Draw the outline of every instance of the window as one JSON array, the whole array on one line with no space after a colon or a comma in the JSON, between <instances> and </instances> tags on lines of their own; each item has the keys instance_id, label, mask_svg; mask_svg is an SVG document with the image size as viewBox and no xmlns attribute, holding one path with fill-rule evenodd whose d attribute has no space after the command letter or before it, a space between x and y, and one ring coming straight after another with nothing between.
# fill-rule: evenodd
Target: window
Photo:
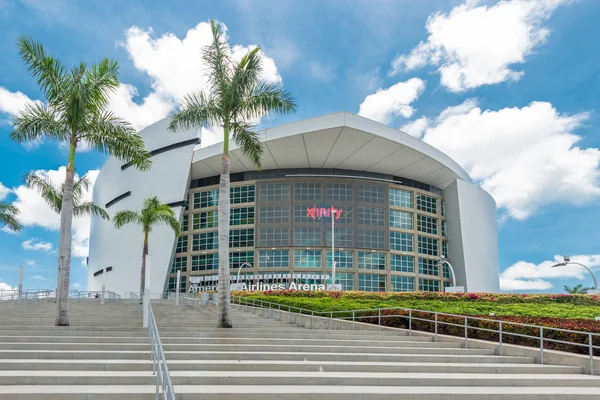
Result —
<instances>
[{"instance_id":1,"label":"window","mask_svg":"<svg viewBox=\"0 0 600 400\"><path fill-rule=\"evenodd\" d=\"M243 269L244 267L250 270L249 265L252 266L254 265L254 251L249 251L245 252L230 252L229 258L230 268L240 268L241 265L245 263L250 264L248 265L244 265Z\"/></svg>"},{"instance_id":2,"label":"window","mask_svg":"<svg viewBox=\"0 0 600 400\"><path fill-rule=\"evenodd\" d=\"M413 252L413 236L412 234L390 231L390 249L399 251L408 252Z\"/></svg>"},{"instance_id":3,"label":"window","mask_svg":"<svg viewBox=\"0 0 600 400\"><path fill-rule=\"evenodd\" d=\"M259 223L263 224L289 223L290 219L290 210L289 205L268 205L266 206L260 206L259 211Z\"/></svg>"},{"instance_id":4,"label":"window","mask_svg":"<svg viewBox=\"0 0 600 400\"><path fill-rule=\"evenodd\" d=\"M328 183L326 187L326 197L328 201L353 202L353 185L348 183Z\"/></svg>"},{"instance_id":5,"label":"window","mask_svg":"<svg viewBox=\"0 0 600 400\"><path fill-rule=\"evenodd\" d=\"M385 202L384 187L382 186L363 185L359 184L358 187L358 191L357 195L359 203L367 203L384 204Z\"/></svg>"},{"instance_id":6,"label":"window","mask_svg":"<svg viewBox=\"0 0 600 400\"><path fill-rule=\"evenodd\" d=\"M358 252L358 269L379 270L386 270L385 259L385 253L362 252Z\"/></svg>"},{"instance_id":7,"label":"window","mask_svg":"<svg viewBox=\"0 0 600 400\"><path fill-rule=\"evenodd\" d=\"M229 239L229 248L250 247L254 247L254 229L236 229L234 230L230 230Z\"/></svg>"},{"instance_id":8,"label":"window","mask_svg":"<svg viewBox=\"0 0 600 400\"><path fill-rule=\"evenodd\" d=\"M439 274L438 261L431 259L419 258L418 261L418 270L419 274L426 275L438 276Z\"/></svg>"},{"instance_id":9,"label":"window","mask_svg":"<svg viewBox=\"0 0 600 400\"><path fill-rule=\"evenodd\" d=\"M294 250L294 268L322 268L322 254L321 250Z\"/></svg>"},{"instance_id":10,"label":"window","mask_svg":"<svg viewBox=\"0 0 600 400\"><path fill-rule=\"evenodd\" d=\"M230 216L230 225L243 225L254 224L255 212L254 207L243 207L241 208L235 208L231 209Z\"/></svg>"},{"instance_id":11,"label":"window","mask_svg":"<svg viewBox=\"0 0 600 400\"><path fill-rule=\"evenodd\" d=\"M366 225L385 226L385 213L383 208L365 207L358 207L357 220L358 224Z\"/></svg>"},{"instance_id":12,"label":"window","mask_svg":"<svg viewBox=\"0 0 600 400\"><path fill-rule=\"evenodd\" d=\"M414 271L414 257L412 256L394 254L390 254L390 263L392 271L400 272L413 273Z\"/></svg>"},{"instance_id":13,"label":"window","mask_svg":"<svg viewBox=\"0 0 600 400\"><path fill-rule=\"evenodd\" d=\"M382 230L358 229L358 247L368 249L385 249L385 232Z\"/></svg>"},{"instance_id":14,"label":"window","mask_svg":"<svg viewBox=\"0 0 600 400\"><path fill-rule=\"evenodd\" d=\"M445 216L445 204L443 200L441 200L441 216Z\"/></svg>"},{"instance_id":15,"label":"window","mask_svg":"<svg viewBox=\"0 0 600 400\"><path fill-rule=\"evenodd\" d=\"M335 226L335 247L354 247L353 236L353 228L347 228L339 227ZM326 246L331 247L331 228L326 228Z\"/></svg>"},{"instance_id":16,"label":"window","mask_svg":"<svg viewBox=\"0 0 600 400\"><path fill-rule=\"evenodd\" d=\"M197 271L218 270L219 260L218 253L211 254L191 255L191 271Z\"/></svg>"},{"instance_id":17,"label":"window","mask_svg":"<svg viewBox=\"0 0 600 400\"><path fill-rule=\"evenodd\" d=\"M436 218L426 216L418 214L417 217L417 229L418 231L437 235L438 231L438 219Z\"/></svg>"},{"instance_id":18,"label":"window","mask_svg":"<svg viewBox=\"0 0 600 400\"><path fill-rule=\"evenodd\" d=\"M211 231L192 235L192 251L198 251L216 249L218 248L218 231Z\"/></svg>"},{"instance_id":19,"label":"window","mask_svg":"<svg viewBox=\"0 0 600 400\"><path fill-rule=\"evenodd\" d=\"M322 227L294 227L294 246L322 246Z\"/></svg>"},{"instance_id":20,"label":"window","mask_svg":"<svg viewBox=\"0 0 600 400\"><path fill-rule=\"evenodd\" d=\"M189 219L187 214L184 214L182 220L182 232L187 232L188 230L188 219Z\"/></svg>"},{"instance_id":21,"label":"window","mask_svg":"<svg viewBox=\"0 0 600 400\"><path fill-rule=\"evenodd\" d=\"M393 292L409 292L415 290L414 285L414 277L402 276L391 276L391 284Z\"/></svg>"},{"instance_id":22,"label":"window","mask_svg":"<svg viewBox=\"0 0 600 400\"><path fill-rule=\"evenodd\" d=\"M342 288L342 290L348 291L349 290L354 290L354 282L353 277L354 277L353 273L337 273L336 271L336 283L340 284Z\"/></svg>"},{"instance_id":23,"label":"window","mask_svg":"<svg viewBox=\"0 0 600 400\"><path fill-rule=\"evenodd\" d=\"M435 292L439 292L440 290L440 280L424 279L420 278L419 281L419 290L422 291Z\"/></svg>"},{"instance_id":24,"label":"window","mask_svg":"<svg viewBox=\"0 0 600 400\"><path fill-rule=\"evenodd\" d=\"M299 204L295 204L294 207L294 222L312 222L316 221L312 217L308 215L307 208L311 208L312 206L313 205Z\"/></svg>"},{"instance_id":25,"label":"window","mask_svg":"<svg viewBox=\"0 0 600 400\"><path fill-rule=\"evenodd\" d=\"M266 247L271 246L289 246L290 242L289 227L267 227L265 228L259 228L259 234L258 245Z\"/></svg>"},{"instance_id":26,"label":"window","mask_svg":"<svg viewBox=\"0 0 600 400\"><path fill-rule=\"evenodd\" d=\"M193 230L203 229L217 227L218 225L218 213L216 209L211 211L204 212L193 214L192 227Z\"/></svg>"},{"instance_id":27,"label":"window","mask_svg":"<svg viewBox=\"0 0 600 400\"><path fill-rule=\"evenodd\" d=\"M168 291L171 292L175 292L177 288L177 281L176 283L177 278L175 277L171 277L169 278L168 287ZM180 293L185 293L187 289L186 288L186 283L185 279L180 279L180 283L179 290Z\"/></svg>"},{"instance_id":28,"label":"window","mask_svg":"<svg viewBox=\"0 0 600 400\"><path fill-rule=\"evenodd\" d=\"M386 275L370 274L359 274L359 281L358 290L361 291L372 291L370 292L386 291Z\"/></svg>"},{"instance_id":29,"label":"window","mask_svg":"<svg viewBox=\"0 0 600 400\"><path fill-rule=\"evenodd\" d=\"M447 227L446 222L444 219L441 224L442 228L441 227L442 234L441 232L442 236L446 237L447 235Z\"/></svg>"},{"instance_id":30,"label":"window","mask_svg":"<svg viewBox=\"0 0 600 400\"><path fill-rule=\"evenodd\" d=\"M322 200L323 196L322 191L322 183L294 183L294 200L305 200L318 201Z\"/></svg>"},{"instance_id":31,"label":"window","mask_svg":"<svg viewBox=\"0 0 600 400\"><path fill-rule=\"evenodd\" d=\"M421 194L417 194L416 201L418 210L427 212L435 214L437 213L437 199L433 197L428 196Z\"/></svg>"},{"instance_id":32,"label":"window","mask_svg":"<svg viewBox=\"0 0 600 400\"><path fill-rule=\"evenodd\" d=\"M442 243L442 256L447 257L449 256L448 249L448 242L444 241Z\"/></svg>"},{"instance_id":33,"label":"window","mask_svg":"<svg viewBox=\"0 0 600 400\"><path fill-rule=\"evenodd\" d=\"M230 200L231 204L250 203L255 202L255 189L254 185L248 185L246 186L235 186L230 188Z\"/></svg>"},{"instance_id":34,"label":"window","mask_svg":"<svg viewBox=\"0 0 600 400\"><path fill-rule=\"evenodd\" d=\"M411 230L413 229L413 213L409 212L390 209L389 214L390 227L395 228Z\"/></svg>"},{"instance_id":35,"label":"window","mask_svg":"<svg viewBox=\"0 0 600 400\"><path fill-rule=\"evenodd\" d=\"M353 268L353 251L341 251L335 250L336 271L339 268ZM331 269L332 264L331 261L331 250L327 250L327 268Z\"/></svg>"},{"instance_id":36,"label":"window","mask_svg":"<svg viewBox=\"0 0 600 400\"><path fill-rule=\"evenodd\" d=\"M438 239L420 236L418 236L418 253L423 254L434 256L438 256Z\"/></svg>"},{"instance_id":37,"label":"window","mask_svg":"<svg viewBox=\"0 0 600 400\"><path fill-rule=\"evenodd\" d=\"M193 209L210 207L218 205L219 189L213 189L208 191L196 192L194 194L193 201L194 205Z\"/></svg>"},{"instance_id":38,"label":"window","mask_svg":"<svg viewBox=\"0 0 600 400\"><path fill-rule=\"evenodd\" d=\"M178 238L178 241L176 247L176 253L184 253L188 251L188 237L187 235L183 235Z\"/></svg>"},{"instance_id":39,"label":"window","mask_svg":"<svg viewBox=\"0 0 600 400\"><path fill-rule=\"evenodd\" d=\"M287 183L267 183L259 185L259 198L261 202L285 201L289 201L290 197L289 193L290 191L290 185Z\"/></svg>"},{"instance_id":40,"label":"window","mask_svg":"<svg viewBox=\"0 0 600 400\"><path fill-rule=\"evenodd\" d=\"M412 192L393 188L389 188L389 200L390 206L402 207L407 208L413 208L413 199Z\"/></svg>"},{"instance_id":41,"label":"window","mask_svg":"<svg viewBox=\"0 0 600 400\"><path fill-rule=\"evenodd\" d=\"M451 277L451 272L447 264L445 262L443 265L443 277L446 278L450 279Z\"/></svg>"},{"instance_id":42,"label":"window","mask_svg":"<svg viewBox=\"0 0 600 400\"><path fill-rule=\"evenodd\" d=\"M172 266L171 273L177 273L175 272L179 270L182 272L186 272L187 270L187 257L175 257L173 260Z\"/></svg>"},{"instance_id":43,"label":"window","mask_svg":"<svg viewBox=\"0 0 600 400\"><path fill-rule=\"evenodd\" d=\"M289 250L260 250L259 253L259 257L258 264L259 268L288 268L290 264L289 263Z\"/></svg>"}]
</instances>

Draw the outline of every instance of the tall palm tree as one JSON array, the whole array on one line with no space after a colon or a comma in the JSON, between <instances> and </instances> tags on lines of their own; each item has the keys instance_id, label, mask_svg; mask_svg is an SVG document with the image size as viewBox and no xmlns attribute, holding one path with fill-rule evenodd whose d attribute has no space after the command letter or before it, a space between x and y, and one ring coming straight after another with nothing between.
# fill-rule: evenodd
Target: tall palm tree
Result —
<instances>
[{"instance_id":1,"label":"tall palm tree","mask_svg":"<svg viewBox=\"0 0 600 400\"><path fill-rule=\"evenodd\" d=\"M263 149L252 122L266 115L276 113L284 114L294 112L296 105L290 93L284 90L281 84L269 83L262 80L262 63L258 47L250 51L237 62L233 59L232 53L220 24L210 20L213 38L212 44L203 49L203 58L208 66L207 75L209 86L209 93L202 92L189 94L184 98L179 110L172 117L169 128L172 132L197 126L219 126L223 128L223 149L221 163L218 214L219 282L218 286L219 298L219 327L228 328L232 327L230 315L229 238L230 196L230 167L229 148L230 136L245 155L260 171Z\"/></svg>"},{"instance_id":2,"label":"tall palm tree","mask_svg":"<svg viewBox=\"0 0 600 400\"><path fill-rule=\"evenodd\" d=\"M595 289L592 287L584 287L583 284L579 284L571 288L570 286L564 285L564 290L569 294L585 294L590 290Z\"/></svg>"},{"instance_id":3,"label":"tall palm tree","mask_svg":"<svg viewBox=\"0 0 600 400\"><path fill-rule=\"evenodd\" d=\"M110 96L119 86L117 62L104 59L91 66L81 63L68 68L61 64L59 60L48 54L42 45L29 37L23 36L18 39L19 54L30 72L37 79L37 83L44 95L45 103L38 102L27 105L21 113L14 118L11 138L18 142L39 141L44 139L66 143L69 149L60 218L60 229L58 255L58 300L56 326L68 326L68 293L69 289L75 165L75 158L78 145L84 142L93 149L131 163L141 170L150 169L150 155L145 149L143 140L130 124L108 111L107 107Z\"/></svg>"},{"instance_id":4,"label":"tall palm tree","mask_svg":"<svg viewBox=\"0 0 600 400\"><path fill-rule=\"evenodd\" d=\"M144 237L141 268L140 294L139 298L141 303L145 289L146 257L148 255L149 235L155 225L169 225L174 232L176 237L181 236L181 225L176 216L175 212L167 204L161 203L157 196L146 198L143 203L142 210L139 211L125 210L117 212L113 218L114 224L117 229L127 224L133 223L142 226Z\"/></svg>"},{"instance_id":5,"label":"tall palm tree","mask_svg":"<svg viewBox=\"0 0 600 400\"><path fill-rule=\"evenodd\" d=\"M16 232L20 231L22 230L22 226L19 222L17 218L16 218L19 213L19 209L13 205L5 202L0 202L0 224L1 224Z\"/></svg>"},{"instance_id":6,"label":"tall palm tree","mask_svg":"<svg viewBox=\"0 0 600 400\"><path fill-rule=\"evenodd\" d=\"M27 186L31 189L37 190L52 210L60 214L64 195L65 185L63 182L58 189L49 178L33 172L25 176ZM73 217L86 216L96 216L109 221L110 217L105 210L91 201L83 201L83 196L88 189L93 185L86 174L74 183L73 188Z\"/></svg>"}]
</instances>

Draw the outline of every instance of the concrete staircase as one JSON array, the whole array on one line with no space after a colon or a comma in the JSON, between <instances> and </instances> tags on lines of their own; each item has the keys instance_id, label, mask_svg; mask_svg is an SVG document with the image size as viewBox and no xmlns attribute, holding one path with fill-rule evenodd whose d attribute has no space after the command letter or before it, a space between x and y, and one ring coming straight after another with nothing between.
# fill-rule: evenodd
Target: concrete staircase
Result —
<instances>
[{"instance_id":1,"label":"concrete staircase","mask_svg":"<svg viewBox=\"0 0 600 400\"><path fill-rule=\"evenodd\" d=\"M433 342L429 337L409 336L403 331L392 332L309 330L237 310L233 312L234 329L216 329L216 309L162 303L153 306L163 345L178 399L260 400L333 399L593 399L600 398L600 378L583 375L578 367L536 365L532 357L496 356L491 349L463 349L459 343ZM73 326L66 329L53 328L54 305L18 312L0 308L0 400L9 399L154 399L155 388L145 331L141 330L141 306L122 304L101 305L83 303L71 305Z\"/></svg>"}]
</instances>

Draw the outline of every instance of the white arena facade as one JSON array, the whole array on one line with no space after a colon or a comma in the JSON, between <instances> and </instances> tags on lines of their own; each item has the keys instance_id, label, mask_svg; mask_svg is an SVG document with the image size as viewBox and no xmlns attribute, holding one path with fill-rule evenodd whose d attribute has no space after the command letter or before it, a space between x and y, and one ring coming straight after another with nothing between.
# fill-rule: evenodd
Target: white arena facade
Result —
<instances>
[{"instance_id":1,"label":"white arena facade","mask_svg":"<svg viewBox=\"0 0 600 400\"><path fill-rule=\"evenodd\" d=\"M446 264L438 265L444 254L455 270L457 285L470 292L499 292L499 282L496 204L490 195L474 183L466 172L447 155L418 139L382 124L353 114L343 112L287 124L262 131L260 136L264 146L263 169L259 172L233 144L231 155L230 263L232 279L260 289L272 284L284 288L322 284L331 274L332 212L335 216L334 236L337 283L345 290L383 291L441 291L452 285L450 272ZM107 159L95 183L93 198L112 217L120 210L139 210L145 197L155 196L171 206L183 225L183 234L178 240L167 226L155 227L149 236L150 288L154 294L175 291L177 270L181 271L181 291L200 291L216 287L218 270L217 207L221 143L200 149L200 128L175 134L167 131L168 119L163 119L139 132L152 156L152 170L142 172L114 158ZM129 225L117 230L110 221L93 218L88 263L88 290L101 290L102 286L121 295L139 291L143 236L141 226Z\"/></svg>"}]
</instances>

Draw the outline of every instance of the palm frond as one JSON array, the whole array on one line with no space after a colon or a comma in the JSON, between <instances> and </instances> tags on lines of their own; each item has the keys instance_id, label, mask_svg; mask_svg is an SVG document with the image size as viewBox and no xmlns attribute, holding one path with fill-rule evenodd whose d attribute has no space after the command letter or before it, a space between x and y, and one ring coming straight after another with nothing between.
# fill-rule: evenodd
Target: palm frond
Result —
<instances>
[{"instance_id":1,"label":"palm frond","mask_svg":"<svg viewBox=\"0 0 600 400\"><path fill-rule=\"evenodd\" d=\"M138 135L133 127L122 119L114 115L112 112L105 111L89 122L78 139L87 141L92 148L100 152L109 154L123 161L131 163L139 169L143 171L149 169L151 165L150 154L146 151L142 137Z\"/></svg>"},{"instance_id":2,"label":"palm frond","mask_svg":"<svg viewBox=\"0 0 600 400\"><path fill-rule=\"evenodd\" d=\"M20 213L18 208L13 205L8 203L0 202L0 223L6 226L13 231L17 232L22 230L22 226L19 222L16 217Z\"/></svg>"},{"instance_id":3,"label":"palm frond","mask_svg":"<svg viewBox=\"0 0 600 400\"><path fill-rule=\"evenodd\" d=\"M232 137L245 156L260 170L262 169L261 161L263 152L263 148L258 135L255 131L251 130L254 127L248 123L241 123L235 122L231 124Z\"/></svg>"},{"instance_id":4,"label":"palm frond","mask_svg":"<svg viewBox=\"0 0 600 400\"><path fill-rule=\"evenodd\" d=\"M37 141L46 138L64 142L68 140L68 128L57 111L54 108L42 103L33 103L27 105L20 115L13 117L13 131L10 135L11 139L20 143L24 142Z\"/></svg>"},{"instance_id":5,"label":"palm frond","mask_svg":"<svg viewBox=\"0 0 600 400\"><path fill-rule=\"evenodd\" d=\"M105 58L94 65L84 73L82 81L85 94L85 102L89 108L98 111L103 110L107 105L111 94L118 89L119 85L118 75L119 69L118 62Z\"/></svg>"},{"instance_id":6,"label":"palm frond","mask_svg":"<svg viewBox=\"0 0 600 400\"><path fill-rule=\"evenodd\" d=\"M127 224L142 224L142 217L137 211L127 210L123 210L116 213L113 219L114 226L118 229L122 227Z\"/></svg>"},{"instance_id":7,"label":"palm frond","mask_svg":"<svg viewBox=\"0 0 600 400\"><path fill-rule=\"evenodd\" d=\"M231 86L236 92L236 97L240 99L247 99L253 93L255 86L259 83L262 72L262 61L259 47L256 47L243 56L239 63L234 68L234 73Z\"/></svg>"},{"instance_id":8,"label":"palm frond","mask_svg":"<svg viewBox=\"0 0 600 400\"><path fill-rule=\"evenodd\" d=\"M283 89L282 85L278 83L265 83L264 82L255 86L253 93L246 102L243 114L247 119L253 119L274 113L283 114L292 113L296 111L296 103L291 93Z\"/></svg>"},{"instance_id":9,"label":"palm frond","mask_svg":"<svg viewBox=\"0 0 600 400\"><path fill-rule=\"evenodd\" d=\"M217 126L222 124L221 111L218 106L213 97L208 97L203 92L190 94L185 96L178 111L171 118L168 130L175 132L190 129L194 127L207 126Z\"/></svg>"},{"instance_id":10,"label":"palm frond","mask_svg":"<svg viewBox=\"0 0 600 400\"><path fill-rule=\"evenodd\" d=\"M32 172L26 175L25 180L28 187L29 188L37 191L43 199L44 199L51 209L57 213L61 212L63 196L63 191L56 188L49 177L40 175L34 172Z\"/></svg>"},{"instance_id":11,"label":"palm frond","mask_svg":"<svg viewBox=\"0 0 600 400\"><path fill-rule=\"evenodd\" d=\"M74 182L73 189L73 200L74 206L81 203L85 194L92 186L91 182L86 174L79 179ZM64 193L64 182L61 186L61 194Z\"/></svg>"},{"instance_id":12,"label":"palm frond","mask_svg":"<svg viewBox=\"0 0 600 400\"><path fill-rule=\"evenodd\" d=\"M73 212L74 217L87 216L95 216L101 218L105 220L110 220L110 217L106 211L101 207L97 205L92 202L85 202L78 204L74 205Z\"/></svg>"},{"instance_id":13,"label":"palm frond","mask_svg":"<svg viewBox=\"0 0 600 400\"><path fill-rule=\"evenodd\" d=\"M222 29L222 25L216 21L212 20L210 22L213 39L211 44L203 49L203 60L208 64L207 75L210 92L220 98L224 98L232 76L232 59L231 50L226 40L225 34Z\"/></svg>"}]
</instances>

